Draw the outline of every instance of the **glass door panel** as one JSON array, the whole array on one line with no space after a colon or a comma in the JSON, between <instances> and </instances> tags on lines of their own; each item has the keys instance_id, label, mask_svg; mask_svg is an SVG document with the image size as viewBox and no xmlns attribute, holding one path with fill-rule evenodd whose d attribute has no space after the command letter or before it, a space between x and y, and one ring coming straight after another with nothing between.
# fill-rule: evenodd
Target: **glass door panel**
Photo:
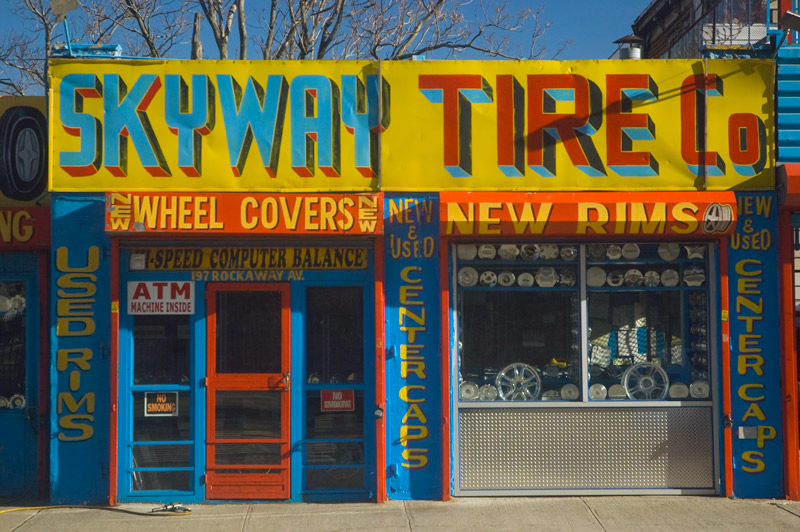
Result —
<instances>
[{"instance_id":1,"label":"glass door panel","mask_svg":"<svg viewBox=\"0 0 800 532\"><path fill-rule=\"evenodd\" d=\"M208 284L208 435L206 493L208 499L260 499L289 497L289 397L290 375L289 336L290 322L288 285L252 284L231 285Z\"/></svg>"},{"instance_id":2,"label":"glass door panel","mask_svg":"<svg viewBox=\"0 0 800 532\"><path fill-rule=\"evenodd\" d=\"M308 318L305 332L307 372L306 381L306 423L304 444L304 492L309 493L318 490L366 490L368 460L365 440L364 361L365 355L364 332L364 289L360 286L327 286L307 288L306 306Z\"/></svg>"},{"instance_id":3,"label":"glass door panel","mask_svg":"<svg viewBox=\"0 0 800 532\"><path fill-rule=\"evenodd\" d=\"M190 387L190 368L191 356L190 333L192 315L132 315L133 364L129 403L132 422L126 465L130 479L123 485L124 495L143 495L143 492L171 490L192 492L195 465L191 458L193 451L191 404L194 395ZM174 410L162 411L155 409L160 400L165 405L174 406Z\"/></svg>"}]
</instances>

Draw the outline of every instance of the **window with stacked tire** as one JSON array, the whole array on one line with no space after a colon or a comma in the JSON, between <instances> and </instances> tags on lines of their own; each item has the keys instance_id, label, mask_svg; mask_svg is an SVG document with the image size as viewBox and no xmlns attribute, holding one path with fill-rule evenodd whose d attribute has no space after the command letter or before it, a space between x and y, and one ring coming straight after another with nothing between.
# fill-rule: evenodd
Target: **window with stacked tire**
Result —
<instances>
[{"instance_id":1,"label":"window with stacked tire","mask_svg":"<svg viewBox=\"0 0 800 532\"><path fill-rule=\"evenodd\" d=\"M599 243L583 244L543 243L474 243L454 245L457 339L457 394L460 404L498 402L513 404L546 401L575 402L684 401L710 401L709 269L712 247L703 243L670 242L652 243Z\"/></svg>"}]
</instances>

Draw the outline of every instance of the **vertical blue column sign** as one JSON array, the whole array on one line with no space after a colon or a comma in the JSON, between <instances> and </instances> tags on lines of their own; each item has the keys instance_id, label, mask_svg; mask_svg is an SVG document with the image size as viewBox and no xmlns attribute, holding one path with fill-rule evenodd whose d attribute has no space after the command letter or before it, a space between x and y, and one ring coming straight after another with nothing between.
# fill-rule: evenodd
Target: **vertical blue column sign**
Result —
<instances>
[{"instance_id":1,"label":"vertical blue column sign","mask_svg":"<svg viewBox=\"0 0 800 532\"><path fill-rule=\"evenodd\" d=\"M58 504L108 504L109 483L110 305L110 273L109 246L103 224L105 208L103 195L82 196L55 193L52 199L53 210L51 295L51 363L50 367L51 399L51 474L50 483L51 500Z\"/></svg>"},{"instance_id":2,"label":"vertical blue column sign","mask_svg":"<svg viewBox=\"0 0 800 532\"><path fill-rule=\"evenodd\" d=\"M386 434L387 494L389 498L401 500L426 499L440 499L442 494L441 463L441 390L439 261L438 232L438 194L390 195L386 194L384 204L386 251L385 279L386 361Z\"/></svg>"},{"instance_id":3,"label":"vertical blue column sign","mask_svg":"<svg viewBox=\"0 0 800 532\"><path fill-rule=\"evenodd\" d=\"M778 273L777 228L777 196L773 193L736 193L738 218L736 232L730 239L728 261L729 288L730 362L733 435L733 492L736 497L749 498L782 498L784 493L782 447L781 386Z\"/></svg>"}]
</instances>

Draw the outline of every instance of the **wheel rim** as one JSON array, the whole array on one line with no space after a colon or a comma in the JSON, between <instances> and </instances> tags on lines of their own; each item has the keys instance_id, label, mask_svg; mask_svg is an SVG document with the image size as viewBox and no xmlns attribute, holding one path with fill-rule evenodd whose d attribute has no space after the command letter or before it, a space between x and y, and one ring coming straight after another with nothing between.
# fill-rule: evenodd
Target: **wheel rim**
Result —
<instances>
[{"instance_id":1,"label":"wheel rim","mask_svg":"<svg viewBox=\"0 0 800 532\"><path fill-rule=\"evenodd\" d=\"M40 152L41 148L35 133L31 128L25 128L20 133L17 140L16 161L17 172L21 180L25 182L31 182L36 178L39 168Z\"/></svg>"},{"instance_id":2,"label":"wheel rim","mask_svg":"<svg viewBox=\"0 0 800 532\"><path fill-rule=\"evenodd\" d=\"M506 367L497 374L496 382L498 394L503 400L534 400L538 398L541 390L541 381L536 369L527 364L521 363L515 363Z\"/></svg>"},{"instance_id":3,"label":"wheel rim","mask_svg":"<svg viewBox=\"0 0 800 532\"><path fill-rule=\"evenodd\" d=\"M661 367L651 363L644 362L632 366L625 371L622 378L622 383L629 398L633 400L657 400L664 399L668 393L669 385L669 379L665 371Z\"/></svg>"}]
</instances>

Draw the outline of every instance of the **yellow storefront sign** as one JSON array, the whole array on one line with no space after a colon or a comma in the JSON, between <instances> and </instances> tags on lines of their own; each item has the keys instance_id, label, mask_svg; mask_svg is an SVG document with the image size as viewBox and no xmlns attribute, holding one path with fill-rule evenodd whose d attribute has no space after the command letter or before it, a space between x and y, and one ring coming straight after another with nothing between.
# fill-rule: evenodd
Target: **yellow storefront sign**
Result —
<instances>
[{"instance_id":1,"label":"yellow storefront sign","mask_svg":"<svg viewBox=\"0 0 800 532\"><path fill-rule=\"evenodd\" d=\"M382 64L381 75L391 84L392 124L382 135L382 190L412 190L674 190L771 188L773 184L773 137L772 98L773 62L762 60L646 60L638 61L505 61L391 62Z\"/></svg>"},{"instance_id":2,"label":"yellow storefront sign","mask_svg":"<svg viewBox=\"0 0 800 532\"><path fill-rule=\"evenodd\" d=\"M378 189L378 133L388 120L380 112L381 98L377 63L358 61L101 61L51 60L52 107L51 112L51 189L60 191L124 189L128 190L261 191L326 190L336 191L368 191Z\"/></svg>"},{"instance_id":3,"label":"yellow storefront sign","mask_svg":"<svg viewBox=\"0 0 800 532\"><path fill-rule=\"evenodd\" d=\"M505 190L536 191L627 190L716 190L773 188L774 181L772 60L722 60L349 62L343 61L51 61L51 189L55 191L235 191L239 192Z\"/></svg>"}]
</instances>

